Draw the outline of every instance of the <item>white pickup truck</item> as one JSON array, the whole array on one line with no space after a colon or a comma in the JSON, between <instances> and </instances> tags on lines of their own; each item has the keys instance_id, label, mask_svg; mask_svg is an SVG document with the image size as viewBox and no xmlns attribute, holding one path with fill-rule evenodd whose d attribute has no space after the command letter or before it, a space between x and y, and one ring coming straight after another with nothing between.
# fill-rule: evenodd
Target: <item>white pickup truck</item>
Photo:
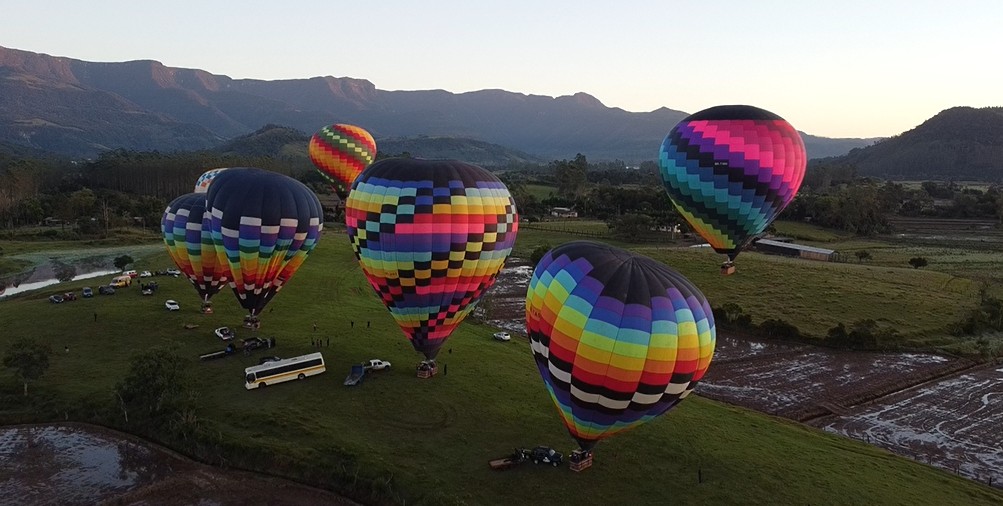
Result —
<instances>
[{"instance_id":1,"label":"white pickup truck","mask_svg":"<svg viewBox=\"0 0 1003 506\"><path fill-rule=\"evenodd\" d=\"M377 370L390 369L392 363L378 359L373 359L368 361L365 365L365 370Z\"/></svg>"}]
</instances>

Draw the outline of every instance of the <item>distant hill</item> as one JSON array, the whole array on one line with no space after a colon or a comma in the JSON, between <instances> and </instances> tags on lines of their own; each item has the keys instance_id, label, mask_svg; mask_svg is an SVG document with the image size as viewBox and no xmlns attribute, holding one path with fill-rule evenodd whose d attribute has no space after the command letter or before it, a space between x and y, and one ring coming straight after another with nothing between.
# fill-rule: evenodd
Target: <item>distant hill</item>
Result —
<instances>
[{"instance_id":1,"label":"distant hill","mask_svg":"<svg viewBox=\"0 0 1003 506\"><path fill-rule=\"evenodd\" d=\"M460 138L419 136L414 138L376 138L378 152L385 156L396 156L406 152L415 157L456 159L488 167L506 166L510 163L546 163L550 161L498 145L476 140ZM273 125L267 125L253 133L235 138L213 150L225 155L256 156L265 156L303 161L309 158L307 150L310 135L292 128Z\"/></svg>"},{"instance_id":2,"label":"distant hill","mask_svg":"<svg viewBox=\"0 0 1003 506\"><path fill-rule=\"evenodd\" d=\"M321 77L273 81L237 79L200 70L167 67L153 60L112 63L96 63L0 47L0 141L76 156L91 156L104 150L118 148L167 151L204 149L219 146L229 139L257 131L264 125L279 123L310 134L330 123L353 123L364 127L377 138L463 138L507 147L515 151L548 160L574 157L579 152L594 160L620 159L628 163L655 159L662 139L687 113L663 107L651 112L636 113L608 107L586 93L554 97L490 90L456 94L441 90L405 91L378 90L370 81L350 78ZM834 155L870 143L860 139L828 139L806 135L809 157Z\"/></svg>"},{"instance_id":3,"label":"distant hill","mask_svg":"<svg viewBox=\"0 0 1003 506\"><path fill-rule=\"evenodd\" d=\"M956 107L943 111L916 127L897 136L880 141L870 146L854 149L844 156L834 157L813 161L813 165L851 165L856 167L858 174L896 179L929 179L1003 181L1003 107L980 108Z\"/></svg>"}]
</instances>

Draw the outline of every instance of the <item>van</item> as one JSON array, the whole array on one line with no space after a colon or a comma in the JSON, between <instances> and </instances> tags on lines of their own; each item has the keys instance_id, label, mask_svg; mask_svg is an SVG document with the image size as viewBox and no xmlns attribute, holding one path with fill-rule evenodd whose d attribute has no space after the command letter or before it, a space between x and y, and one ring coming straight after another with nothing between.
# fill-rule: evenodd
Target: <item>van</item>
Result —
<instances>
[{"instance_id":1,"label":"van","mask_svg":"<svg viewBox=\"0 0 1003 506\"><path fill-rule=\"evenodd\" d=\"M131 286L132 279L129 275L116 276L111 282L110 285L111 286L119 288Z\"/></svg>"}]
</instances>

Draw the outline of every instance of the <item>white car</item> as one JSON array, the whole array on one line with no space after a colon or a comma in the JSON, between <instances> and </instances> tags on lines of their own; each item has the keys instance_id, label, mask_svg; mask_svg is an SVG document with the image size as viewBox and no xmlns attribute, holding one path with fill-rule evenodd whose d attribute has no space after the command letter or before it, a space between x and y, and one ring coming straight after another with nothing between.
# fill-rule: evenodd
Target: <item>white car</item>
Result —
<instances>
[{"instance_id":1,"label":"white car","mask_svg":"<svg viewBox=\"0 0 1003 506\"><path fill-rule=\"evenodd\" d=\"M181 274L180 270L173 268L171 268L166 270L166 274L169 275L177 277Z\"/></svg>"},{"instance_id":2,"label":"white car","mask_svg":"<svg viewBox=\"0 0 1003 506\"><path fill-rule=\"evenodd\" d=\"M139 277L143 278L148 277L152 277L152 273L149 271L142 271L139 275Z\"/></svg>"},{"instance_id":3,"label":"white car","mask_svg":"<svg viewBox=\"0 0 1003 506\"><path fill-rule=\"evenodd\" d=\"M506 332L498 332L493 334L494 339L501 341L509 341L511 338L510 334Z\"/></svg>"},{"instance_id":4,"label":"white car","mask_svg":"<svg viewBox=\"0 0 1003 506\"><path fill-rule=\"evenodd\" d=\"M233 330L228 327L222 327L215 329L215 335L223 341L227 341L232 340L235 336Z\"/></svg>"},{"instance_id":5,"label":"white car","mask_svg":"<svg viewBox=\"0 0 1003 506\"><path fill-rule=\"evenodd\" d=\"M170 311L177 311L181 310L179 305L176 301L172 300L167 300L165 303L165 308Z\"/></svg>"}]
</instances>

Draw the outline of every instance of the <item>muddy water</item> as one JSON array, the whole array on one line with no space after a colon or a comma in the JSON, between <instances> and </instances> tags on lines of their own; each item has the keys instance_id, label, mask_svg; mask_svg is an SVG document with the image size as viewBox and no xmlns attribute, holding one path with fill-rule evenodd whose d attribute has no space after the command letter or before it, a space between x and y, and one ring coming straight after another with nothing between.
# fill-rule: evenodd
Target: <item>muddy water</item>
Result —
<instances>
[{"instance_id":1,"label":"muddy water","mask_svg":"<svg viewBox=\"0 0 1003 506\"><path fill-rule=\"evenodd\" d=\"M76 424L0 427L0 505L90 505L106 503L129 505L151 504L166 505L196 504L221 506L255 504L282 505L315 504L355 505L355 503L325 491L304 486L285 480L243 472L217 469L188 460L164 449L104 428Z\"/></svg>"}]
</instances>

